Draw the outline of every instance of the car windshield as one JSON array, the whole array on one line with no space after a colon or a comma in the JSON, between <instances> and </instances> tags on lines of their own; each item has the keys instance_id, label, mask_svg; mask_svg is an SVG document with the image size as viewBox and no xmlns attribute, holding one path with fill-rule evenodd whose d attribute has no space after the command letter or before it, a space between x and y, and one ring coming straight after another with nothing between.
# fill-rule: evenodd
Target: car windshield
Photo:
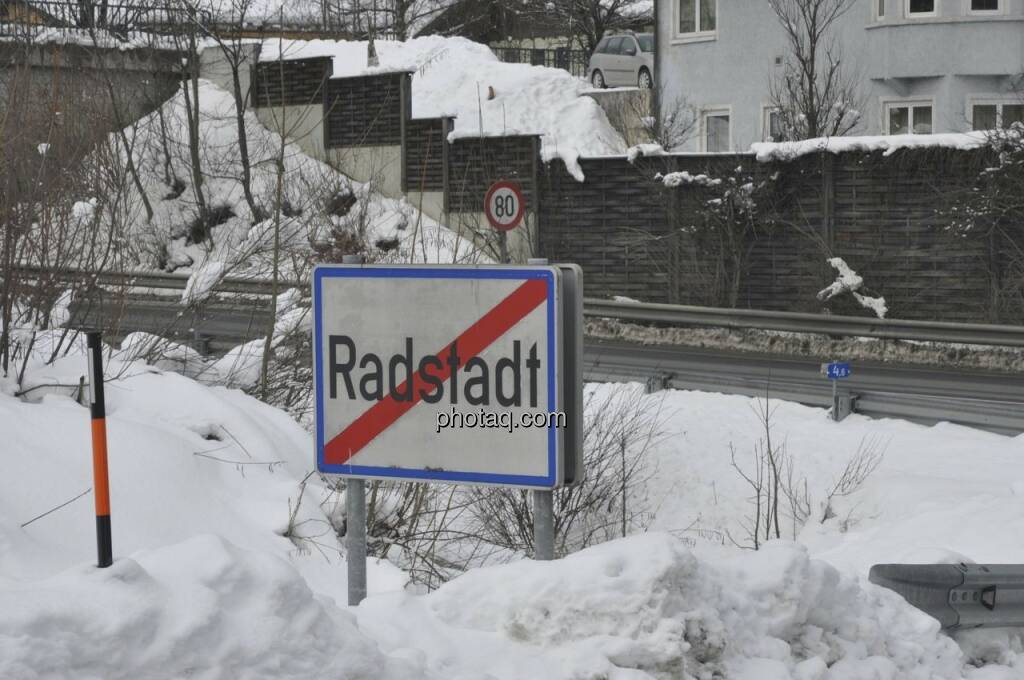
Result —
<instances>
[{"instance_id":1,"label":"car windshield","mask_svg":"<svg viewBox=\"0 0 1024 680\"><path fill-rule=\"evenodd\" d=\"M642 51L645 52L654 52L654 38L653 34L638 34L636 37Z\"/></svg>"}]
</instances>

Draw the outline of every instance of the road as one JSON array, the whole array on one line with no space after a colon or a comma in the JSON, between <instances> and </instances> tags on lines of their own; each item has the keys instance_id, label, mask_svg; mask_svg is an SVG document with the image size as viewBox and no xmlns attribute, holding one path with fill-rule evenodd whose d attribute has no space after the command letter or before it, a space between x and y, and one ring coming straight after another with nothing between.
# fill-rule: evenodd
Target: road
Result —
<instances>
[{"instance_id":1,"label":"road","mask_svg":"<svg viewBox=\"0 0 1024 680\"><path fill-rule=\"evenodd\" d=\"M816 406L832 405L831 385L820 373L821 359L774 354L763 354L673 346L646 345L588 338L585 344L585 378L590 381L648 381L654 386L758 396L768 393L773 397ZM857 361L851 378L840 382L841 389L856 397L852 407L855 412L874 417L896 417L927 423L947 421L1013 435L1024 433L1024 375L947 367L942 368L885 362ZM116 309L77 307L75 323L91 325L100 317L119 320L117 324L106 323L107 335L114 340L132 331L146 331L185 342L204 352L218 353L249 340L264 336L267 323L267 297L214 299L195 311L183 309L177 297L133 293Z\"/></svg>"}]
</instances>

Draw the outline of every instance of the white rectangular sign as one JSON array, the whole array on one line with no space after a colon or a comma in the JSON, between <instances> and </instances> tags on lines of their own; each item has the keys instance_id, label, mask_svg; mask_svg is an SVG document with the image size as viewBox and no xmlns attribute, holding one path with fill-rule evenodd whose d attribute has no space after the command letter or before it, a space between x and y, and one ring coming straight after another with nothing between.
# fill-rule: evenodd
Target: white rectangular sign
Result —
<instances>
[{"instance_id":1,"label":"white rectangular sign","mask_svg":"<svg viewBox=\"0 0 1024 680\"><path fill-rule=\"evenodd\" d=\"M558 267L333 265L316 267L313 278L315 406L317 466L321 472L357 477L492 484L536 488L554 488L562 482L562 433L558 419L547 416L561 410L561 291Z\"/></svg>"}]
</instances>

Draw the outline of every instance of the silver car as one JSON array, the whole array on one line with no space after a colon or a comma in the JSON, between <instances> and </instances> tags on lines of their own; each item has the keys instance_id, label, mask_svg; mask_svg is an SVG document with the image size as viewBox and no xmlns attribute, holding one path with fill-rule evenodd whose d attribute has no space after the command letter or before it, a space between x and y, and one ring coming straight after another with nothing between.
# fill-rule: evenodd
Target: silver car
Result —
<instances>
[{"instance_id":1,"label":"silver car","mask_svg":"<svg viewBox=\"0 0 1024 680\"><path fill-rule=\"evenodd\" d=\"M594 88L630 86L648 89L653 85L654 37L651 33L627 34L605 36L598 44L590 59L588 67L588 77Z\"/></svg>"}]
</instances>

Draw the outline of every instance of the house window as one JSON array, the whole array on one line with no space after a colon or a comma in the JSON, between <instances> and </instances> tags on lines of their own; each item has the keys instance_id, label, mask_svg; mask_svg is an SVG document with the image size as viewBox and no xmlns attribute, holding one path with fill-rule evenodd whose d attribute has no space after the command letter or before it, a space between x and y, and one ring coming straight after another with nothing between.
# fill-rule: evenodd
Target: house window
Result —
<instances>
[{"instance_id":1,"label":"house window","mask_svg":"<svg viewBox=\"0 0 1024 680\"><path fill-rule=\"evenodd\" d=\"M977 130L992 130L1000 128L1008 128L1016 123L1024 124L1024 103L1010 103L994 102L992 103L980 103L972 105L971 114L972 129Z\"/></svg>"},{"instance_id":2,"label":"house window","mask_svg":"<svg viewBox=\"0 0 1024 680\"><path fill-rule=\"evenodd\" d=\"M886 0L876 0L876 19L884 19L885 15L885 4Z\"/></svg>"},{"instance_id":3,"label":"house window","mask_svg":"<svg viewBox=\"0 0 1024 680\"><path fill-rule=\"evenodd\" d=\"M887 134L931 134L933 130L933 115L931 103L901 102L886 104Z\"/></svg>"},{"instance_id":4,"label":"house window","mask_svg":"<svg viewBox=\"0 0 1024 680\"><path fill-rule=\"evenodd\" d=\"M1000 11L1000 0L970 0L970 11L973 13L994 13Z\"/></svg>"},{"instance_id":5,"label":"house window","mask_svg":"<svg viewBox=\"0 0 1024 680\"><path fill-rule=\"evenodd\" d=\"M679 12L678 31L679 35L708 34L713 33L717 27L717 0L679 0L678 8Z\"/></svg>"},{"instance_id":6,"label":"house window","mask_svg":"<svg viewBox=\"0 0 1024 680\"><path fill-rule=\"evenodd\" d=\"M909 16L932 16L936 15L936 0L907 0L907 11Z\"/></svg>"},{"instance_id":7,"label":"house window","mask_svg":"<svg viewBox=\"0 0 1024 680\"><path fill-rule=\"evenodd\" d=\"M763 111L762 137L763 141L774 142L780 142L785 140L785 136L783 126L782 114L777 108L765 107Z\"/></svg>"},{"instance_id":8,"label":"house window","mask_svg":"<svg viewBox=\"0 0 1024 680\"><path fill-rule=\"evenodd\" d=\"M727 152L731 150L730 127L730 114L728 110L711 110L705 112L703 116L703 144L705 152Z\"/></svg>"}]
</instances>

